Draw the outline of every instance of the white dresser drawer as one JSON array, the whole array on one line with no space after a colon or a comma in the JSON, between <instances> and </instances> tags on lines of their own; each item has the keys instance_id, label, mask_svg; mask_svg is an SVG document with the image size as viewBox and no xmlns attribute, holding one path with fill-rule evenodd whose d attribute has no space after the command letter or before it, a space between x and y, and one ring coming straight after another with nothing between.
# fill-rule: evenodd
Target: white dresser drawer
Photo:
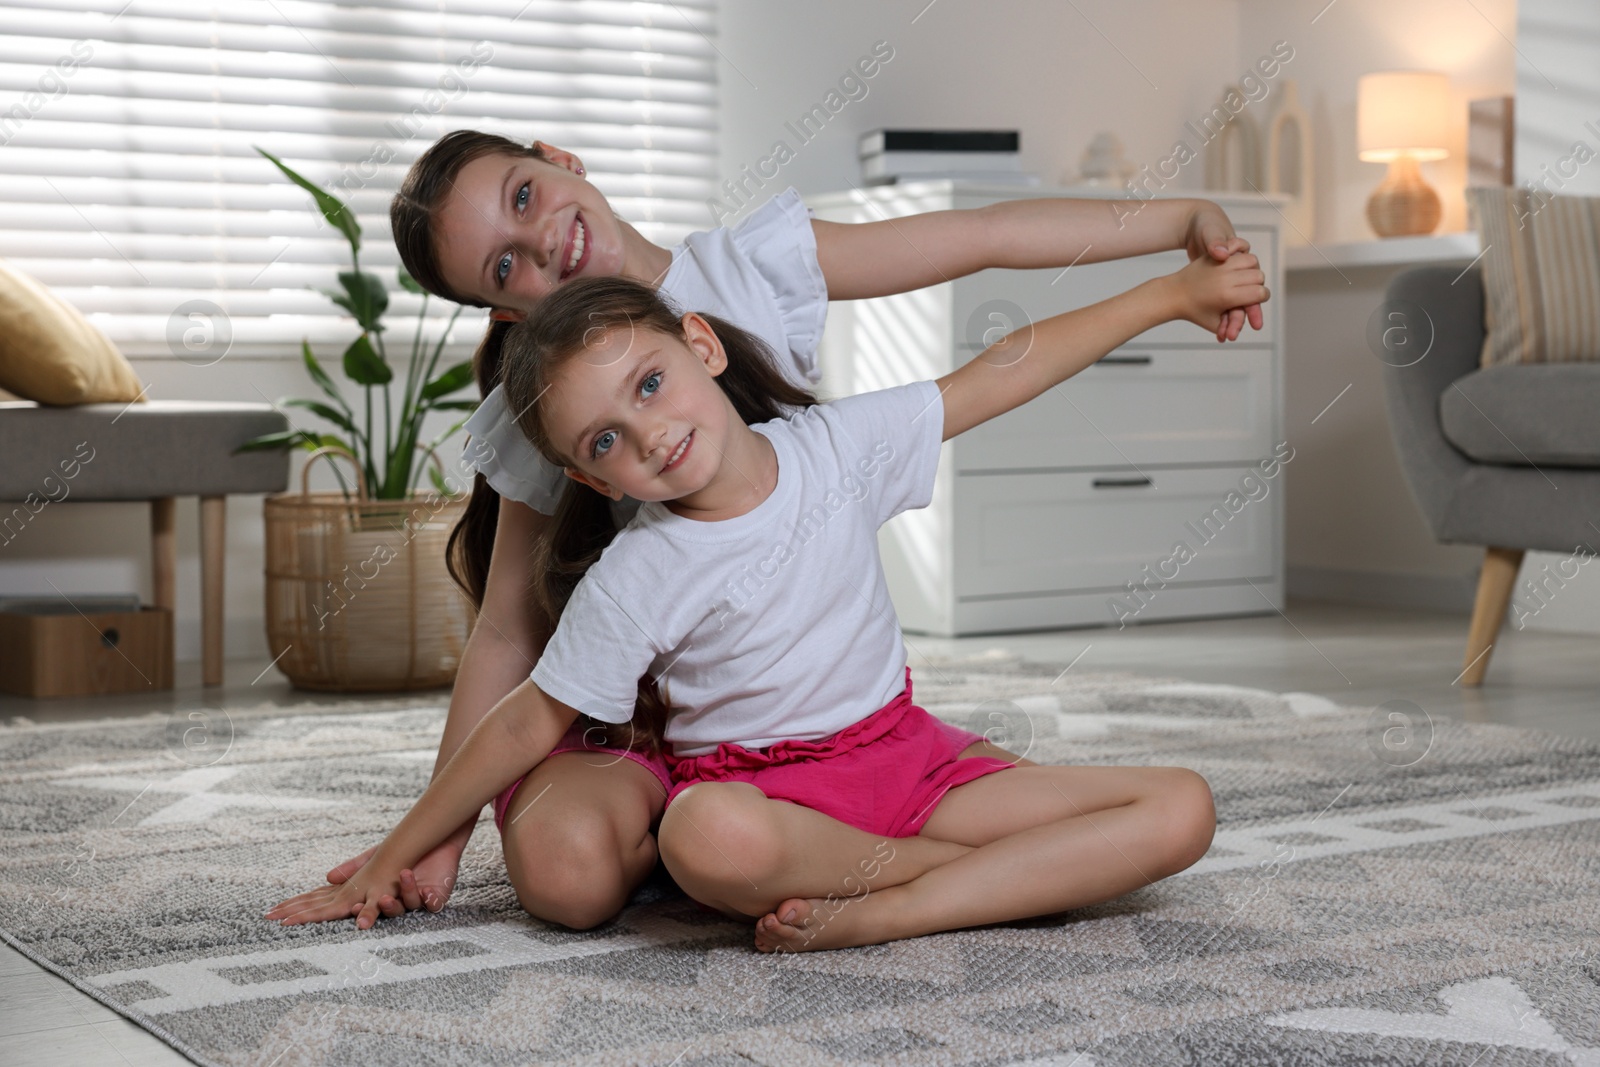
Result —
<instances>
[{"instance_id":1,"label":"white dresser drawer","mask_svg":"<svg viewBox=\"0 0 1600 1067\"><path fill-rule=\"evenodd\" d=\"M1185 251L1173 250L1131 258L1084 264L1068 269L1006 270L988 269L953 282L956 341L970 345L981 340L985 332L998 328L1001 332L1023 324L1007 308L1020 308L1025 321L1036 321L1116 296L1151 278L1176 272L1190 262ZM1206 330L1186 321L1169 321L1139 334L1135 342L1196 345L1207 341ZM1249 241L1272 289L1277 252L1275 233L1272 229L1238 226L1237 233ZM1277 341L1283 294L1275 291L1276 299L1263 306L1263 328L1259 333L1246 324L1234 344L1257 343L1269 346ZM1223 348L1210 334L1210 344Z\"/></svg>"},{"instance_id":2,"label":"white dresser drawer","mask_svg":"<svg viewBox=\"0 0 1600 1067\"><path fill-rule=\"evenodd\" d=\"M879 530L879 542L896 613L907 631L952 636L1071 626L1119 625L1108 602L1135 605L1128 583L1151 588L1134 622L1272 612L1283 598L1283 474L1263 479L1255 467L1282 439L1282 346L1286 337L1278 233L1282 218L1271 194L1210 193L1253 247L1276 298L1265 307L1265 328L1223 345L1191 322L1161 323L1034 401L946 443L930 506L897 516ZM958 367L1010 330L1110 298L1188 264L1186 252L1175 250L1130 259L1080 263L1069 269L987 270L893 297L838 302L831 308L823 342L824 390L835 397L941 376ZM1104 201L1106 190L1005 187L948 180L854 189L808 198L819 218L856 224L1037 197L1075 196ZM1191 557L1174 555L1181 540Z\"/></svg>"},{"instance_id":3,"label":"white dresser drawer","mask_svg":"<svg viewBox=\"0 0 1600 1067\"><path fill-rule=\"evenodd\" d=\"M1141 582L1148 573L1173 584L1273 577L1277 493L1282 493L1282 471L1269 480L1253 467L1228 468L1066 473L957 475L954 527L954 593L957 600L1005 595L1046 595L1065 591L1123 593L1126 581ZM1193 555L1185 562L1174 553L1181 541Z\"/></svg>"},{"instance_id":4,"label":"white dresser drawer","mask_svg":"<svg viewBox=\"0 0 1600 1067\"><path fill-rule=\"evenodd\" d=\"M1170 463L1252 463L1270 454L1274 406L1273 353L1266 349L1221 348L1142 348L1130 345L1115 351L1097 363L1017 409L977 426L950 443L958 472L1105 467Z\"/></svg>"}]
</instances>

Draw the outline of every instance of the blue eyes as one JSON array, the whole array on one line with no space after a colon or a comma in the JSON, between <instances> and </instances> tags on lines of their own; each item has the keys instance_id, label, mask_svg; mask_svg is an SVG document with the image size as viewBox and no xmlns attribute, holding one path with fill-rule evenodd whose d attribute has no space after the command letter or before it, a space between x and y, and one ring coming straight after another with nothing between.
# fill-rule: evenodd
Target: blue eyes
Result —
<instances>
[{"instance_id":1,"label":"blue eyes","mask_svg":"<svg viewBox=\"0 0 1600 1067\"><path fill-rule=\"evenodd\" d=\"M509 275L512 265L513 256L511 252L506 252L496 265L495 274L496 283L503 287L503 283ZM515 206L519 214L528 204L530 183L523 183L518 189L514 199Z\"/></svg>"},{"instance_id":2,"label":"blue eyes","mask_svg":"<svg viewBox=\"0 0 1600 1067\"><path fill-rule=\"evenodd\" d=\"M601 458L610 448L618 436L615 431L609 430L603 432L595 438L591 456L596 459ZM651 397L659 390L662 374L658 371L648 375L640 384L640 396L647 398Z\"/></svg>"}]
</instances>

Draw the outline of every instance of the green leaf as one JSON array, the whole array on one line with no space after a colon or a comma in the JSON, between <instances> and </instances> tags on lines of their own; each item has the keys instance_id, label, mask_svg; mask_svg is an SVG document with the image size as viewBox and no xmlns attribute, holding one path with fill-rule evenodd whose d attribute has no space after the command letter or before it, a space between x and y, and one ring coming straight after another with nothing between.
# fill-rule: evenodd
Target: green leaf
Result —
<instances>
[{"instance_id":1,"label":"green leaf","mask_svg":"<svg viewBox=\"0 0 1600 1067\"><path fill-rule=\"evenodd\" d=\"M365 386L387 384L392 378L392 371L374 349L367 334L363 333L343 353L343 366L346 375L358 384Z\"/></svg>"},{"instance_id":2,"label":"green leaf","mask_svg":"<svg viewBox=\"0 0 1600 1067\"><path fill-rule=\"evenodd\" d=\"M329 293L330 298L336 303L350 311L364 330L373 331L379 328L378 321L388 305L388 293L382 281L377 275L366 272L340 272L337 276L345 292L345 298Z\"/></svg>"},{"instance_id":3,"label":"green leaf","mask_svg":"<svg viewBox=\"0 0 1600 1067\"><path fill-rule=\"evenodd\" d=\"M456 391L473 382L473 366L471 361L464 361L449 368L424 385L418 398L422 403Z\"/></svg>"},{"instance_id":4,"label":"green leaf","mask_svg":"<svg viewBox=\"0 0 1600 1067\"><path fill-rule=\"evenodd\" d=\"M348 417L352 417L350 408L335 384L315 357L307 341L302 341L303 360L312 379L330 398L336 402Z\"/></svg>"},{"instance_id":5,"label":"green leaf","mask_svg":"<svg viewBox=\"0 0 1600 1067\"><path fill-rule=\"evenodd\" d=\"M355 318L364 330L374 333L380 332L383 328L381 323L373 317L371 307L366 303L353 298L347 293L324 290L319 290L334 303L345 310Z\"/></svg>"},{"instance_id":6,"label":"green leaf","mask_svg":"<svg viewBox=\"0 0 1600 1067\"><path fill-rule=\"evenodd\" d=\"M443 400L431 402L428 406L430 410L451 410L476 411L482 401L474 399L457 399L455 400Z\"/></svg>"},{"instance_id":7,"label":"green leaf","mask_svg":"<svg viewBox=\"0 0 1600 1067\"><path fill-rule=\"evenodd\" d=\"M313 451L320 447L333 446L355 455L355 448L349 441L336 435L315 433L308 430L305 434L306 438L300 446L308 451Z\"/></svg>"},{"instance_id":8,"label":"green leaf","mask_svg":"<svg viewBox=\"0 0 1600 1067\"><path fill-rule=\"evenodd\" d=\"M279 401L282 405L303 407L313 412L321 417L354 434L358 433L352 418L345 413L324 403L314 400L296 398Z\"/></svg>"},{"instance_id":9,"label":"green leaf","mask_svg":"<svg viewBox=\"0 0 1600 1067\"><path fill-rule=\"evenodd\" d=\"M439 470L436 466L429 464L427 470L430 480L437 491L442 495L446 496L451 495L451 491L445 482Z\"/></svg>"},{"instance_id":10,"label":"green leaf","mask_svg":"<svg viewBox=\"0 0 1600 1067\"><path fill-rule=\"evenodd\" d=\"M427 295L427 291L403 268L397 268L398 281L401 287L412 293L420 295Z\"/></svg>"},{"instance_id":11,"label":"green leaf","mask_svg":"<svg viewBox=\"0 0 1600 1067\"><path fill-rule=\"evenodd\" d=\"M260 436L244 442L234 449L232 455L245 452L288 449L303 444L306 437L316 437L305 430L293 429Z\"/></svg>"},{"instance_id":12,"label":"green leaf","mask_svg":"<svg viewBox=\"0 0 1600 1067\"><path fill-rule=\"evenodd\" d=\"M276 157L257 146L253 146L262 155L277 166L290 180L299 185L310 193L325 219L347 237L353 254L359 250L361 230L356 217L343 202L300 175Z\"/></svg>"}]
</instances>

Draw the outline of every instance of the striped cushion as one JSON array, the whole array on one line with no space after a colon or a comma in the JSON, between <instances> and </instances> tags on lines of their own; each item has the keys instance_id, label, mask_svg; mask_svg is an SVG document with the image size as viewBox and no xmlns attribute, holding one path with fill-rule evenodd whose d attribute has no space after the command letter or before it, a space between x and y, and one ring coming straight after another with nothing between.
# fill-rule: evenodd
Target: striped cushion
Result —
<instances>
[{"instance_id":1,"label":"striped cushion","mask_svg":"<svg viewBox=\"0 0 1600 1067\"><path fill-rule=\"evenodd\" d=\"M1468 210L1486 253L1482 259L1486 334L1480 358L1482 367L1519 363L1560 363L1600 361L1600 197L1549 196L1523 187L1476 187L1466 189Z\"/></svg>"}]
</instances>

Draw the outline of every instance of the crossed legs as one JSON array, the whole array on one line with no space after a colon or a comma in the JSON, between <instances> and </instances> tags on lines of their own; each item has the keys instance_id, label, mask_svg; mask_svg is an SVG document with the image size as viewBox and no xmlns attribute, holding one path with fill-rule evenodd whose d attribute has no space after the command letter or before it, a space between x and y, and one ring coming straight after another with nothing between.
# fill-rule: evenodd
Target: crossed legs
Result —
<instances>
[{"instance_id":1,"label":"crossed legs","mask_svg":"<svg viewBox=\"0 0 1600 1067\"><path fill-rule=\"evenodd\" d=\"M946 792L917 837L883 840L809 809L768 798L746 783L703 783L684 791L662 818L659 837L662 860L686 892L731 914L762 917L756 923L756 946L763 951L793 951L872 944L929 933L1055 913L1111 899L1187 868L1208 850L1216 822L1211 794L1202 776L1181 767L1045 767L1023 761Z\"/></svg>"}]
</instances>

